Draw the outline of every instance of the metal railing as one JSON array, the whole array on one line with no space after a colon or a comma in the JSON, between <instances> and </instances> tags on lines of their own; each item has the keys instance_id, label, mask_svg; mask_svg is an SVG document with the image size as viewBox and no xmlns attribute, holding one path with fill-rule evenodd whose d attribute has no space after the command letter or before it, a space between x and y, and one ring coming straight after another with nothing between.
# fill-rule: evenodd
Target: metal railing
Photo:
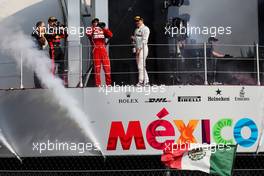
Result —
<instances>
[{"instance_id":1,"label":"metal railing","mask_svg":"<svg viewBox=\"0 0 264 176\"><path fill-rule=\"evenodd\" d=\"M149 54L146 63L143 67L144 71L146 69L150 78L150 83L153 84L178 85L197 85L211 85L215 84L232 85L262 85L264 82L264 53L264 46L254 45L230 45L226 44L222 45L213 45L206 43L200 44L182 44L180 47L175 44L148 44ZM135 56L132 52L133 45L109 45L108 47L111 64L111 73L113 82L117 84L135 85L137 83L138 71ZM79 62L80 72L76 73L68 73L66 72L62 75L56 74L61 77L75 75L79 80L78 86L82 87L93 86L92 80L95 74L92 70L94 61L92 56L93 52L92 46L86 45L82 45L80 51L81 53L85 52L89 52L88 57L83 59L71 59L69 60ZM19 72L16 73L8 71L9 75L2 72L0 74L0 82L4 80L7 82L12 79L19 80L19 87L10 86L14 88L31 88L35 86L25 86L24 82L28 77L32 77L33 74L27 72L23 60L23 52L20 55L21 64L20 62ZM12 67L17 67L17 63L8 61L9 62L0 62L0 67L4 67L7 65L12 65ZM215 57L213 52L226 53L230 54L222 57ZM63 63L67 71L67 60L56 61ZM181 48L178 53L177 48ZM144 53L144 48L142 52Z\"/></svg>"}]
</instances>

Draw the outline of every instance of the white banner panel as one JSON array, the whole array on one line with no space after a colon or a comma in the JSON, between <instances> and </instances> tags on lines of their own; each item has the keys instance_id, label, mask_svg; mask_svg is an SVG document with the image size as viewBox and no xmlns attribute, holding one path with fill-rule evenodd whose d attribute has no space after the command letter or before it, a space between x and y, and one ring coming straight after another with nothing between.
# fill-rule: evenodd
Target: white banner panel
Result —
<instances>
[{"instance_id":1,"label":"white banner panel","mask_svg":"<svg viewBox=\"0 0 264 176\"><path fill-rule=\"evenodd\" d=\"M162 87L131 87L99 89L95 88L83 88L66 89L78 101L80 108L84 111L92 125L91 133L94 133L98 143L95 144L86 137L73 118L67 118L68 114L58 106L48 90L24 90L0 91L0 128L20 156L63 156L90 155L95 153L90 150L96 149L99 145L104 155L156 155L161 154L163 148L178 142L183 142L221 144L238 144L238 152L256 152L262 129L264 88L259 86L164 86ZM6 150L0 150L0 156L6 156ZM264 151L262 145L259 151Z\"/></svg>"},{"instance_id":2,"label":"white banner panel","mask_svg":"<svg viewBox=\"0 0 264 176\"><path fill-rule=\"evenodd\" d=\"M244 86L172 86L161 89L163 93L159 92L148 95L144 92L137 93L132 90L116 93L109 93L106 96L102 91L94 90L86 91L85 102L85 108L86 112L95 122L95 133L98 137L104 154L109 155L116 155L161 154L164 147L167 143L184 142L210 143L213 144L238 144L238 152L255 152L260 134L261 128L263 94L264 90L262 87Z\"/></svg>"}]
</instances>

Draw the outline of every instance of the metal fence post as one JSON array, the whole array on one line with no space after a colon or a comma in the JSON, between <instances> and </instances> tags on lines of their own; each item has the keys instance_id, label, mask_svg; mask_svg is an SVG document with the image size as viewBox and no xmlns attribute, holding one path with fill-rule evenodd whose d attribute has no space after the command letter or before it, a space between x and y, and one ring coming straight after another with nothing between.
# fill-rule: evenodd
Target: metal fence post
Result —
<instances>
[{"instance_id":1,"label":"metal fence post","mask_svg":"<svg viewBox=\"0 0 264 176\"><path fill-rule=\"evenodd\" d=\"M80 47L79 51L80 49L80 55L79 53L80 59L80 75L79 73L80 77L80 86L82 89L83 85L83 67L82 63L83 65L82 51L82 45L81 43L79 47Z\"/></svg>"},{"instance_id":2,"label":"metal fence post","mask_svg":"<svg viewBox=\"0 0 264 176\"><path fill-rule=\"evenodd\" d=\"M23 83L23 54L21 50L20 55L20 89L23 89L24 88Z\"/></svg>"},{"instance_id":3,"label":"metal fence post","mask_svg":"<svg viewBox=\"0 0 264 176\"><path fill-rule=\"evenodd\" d=\"M207 45L205 41L204 44L204 84L207 85L208 85L207 70L207 48L206 50Z\"/></svg>"},{"instance_id":4,"label":"metal fence post","mask_svg":"<svg viewBox=\"0 0 264 176\"><path fill-rule=\"evenodd\" d=\"M256 60L257 64L257 85L261 85L260 82L260 70L259 55L259 44L256 44L256 56L257 62Z\"/></svg>"}]
</instances>

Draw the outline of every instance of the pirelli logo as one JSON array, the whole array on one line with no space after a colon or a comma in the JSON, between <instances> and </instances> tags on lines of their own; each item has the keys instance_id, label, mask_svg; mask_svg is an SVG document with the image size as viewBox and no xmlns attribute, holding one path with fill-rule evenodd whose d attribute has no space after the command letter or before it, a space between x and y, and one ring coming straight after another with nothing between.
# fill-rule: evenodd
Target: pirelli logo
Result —
<instances>
[{"instance_id":1,"label":"pirelli logo","mask_svg":"<svg viewBox=\"0 0 264 176\"><path fill-rule=\"evenodd\" d=\"M201 96L178 96L178 102L201 102Z\"/></svg>"}]
</instances>

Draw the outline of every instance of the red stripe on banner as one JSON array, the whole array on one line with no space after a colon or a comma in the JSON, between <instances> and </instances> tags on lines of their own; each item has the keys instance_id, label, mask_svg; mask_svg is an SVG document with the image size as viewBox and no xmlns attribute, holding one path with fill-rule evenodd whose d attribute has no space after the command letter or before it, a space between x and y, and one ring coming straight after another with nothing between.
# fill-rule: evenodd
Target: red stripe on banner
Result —
<instances>
[{"instance_id":1,"label":"red stripe on banner","mask_svg":"<svg viewBox=\"0 0 264 176\"><path fill-rule=\"evenodd\" d=\"M162 118L168 115L169 113L166 108L164 108L157 114L156 115L157 117L161 119Z\"/></svg>"},{"instance_id":2,"label":"red stripe on banner","mask_svg":"<svg viewBox=\"0 0 264 176\"><path fill-rule=\"evenodd\" d=\"M210 138L211 138L210 135L210 120L206 119L208 120L202 120L202 143L206 143L209 144L211 143Z\"/></svg>"}]
</instances>

